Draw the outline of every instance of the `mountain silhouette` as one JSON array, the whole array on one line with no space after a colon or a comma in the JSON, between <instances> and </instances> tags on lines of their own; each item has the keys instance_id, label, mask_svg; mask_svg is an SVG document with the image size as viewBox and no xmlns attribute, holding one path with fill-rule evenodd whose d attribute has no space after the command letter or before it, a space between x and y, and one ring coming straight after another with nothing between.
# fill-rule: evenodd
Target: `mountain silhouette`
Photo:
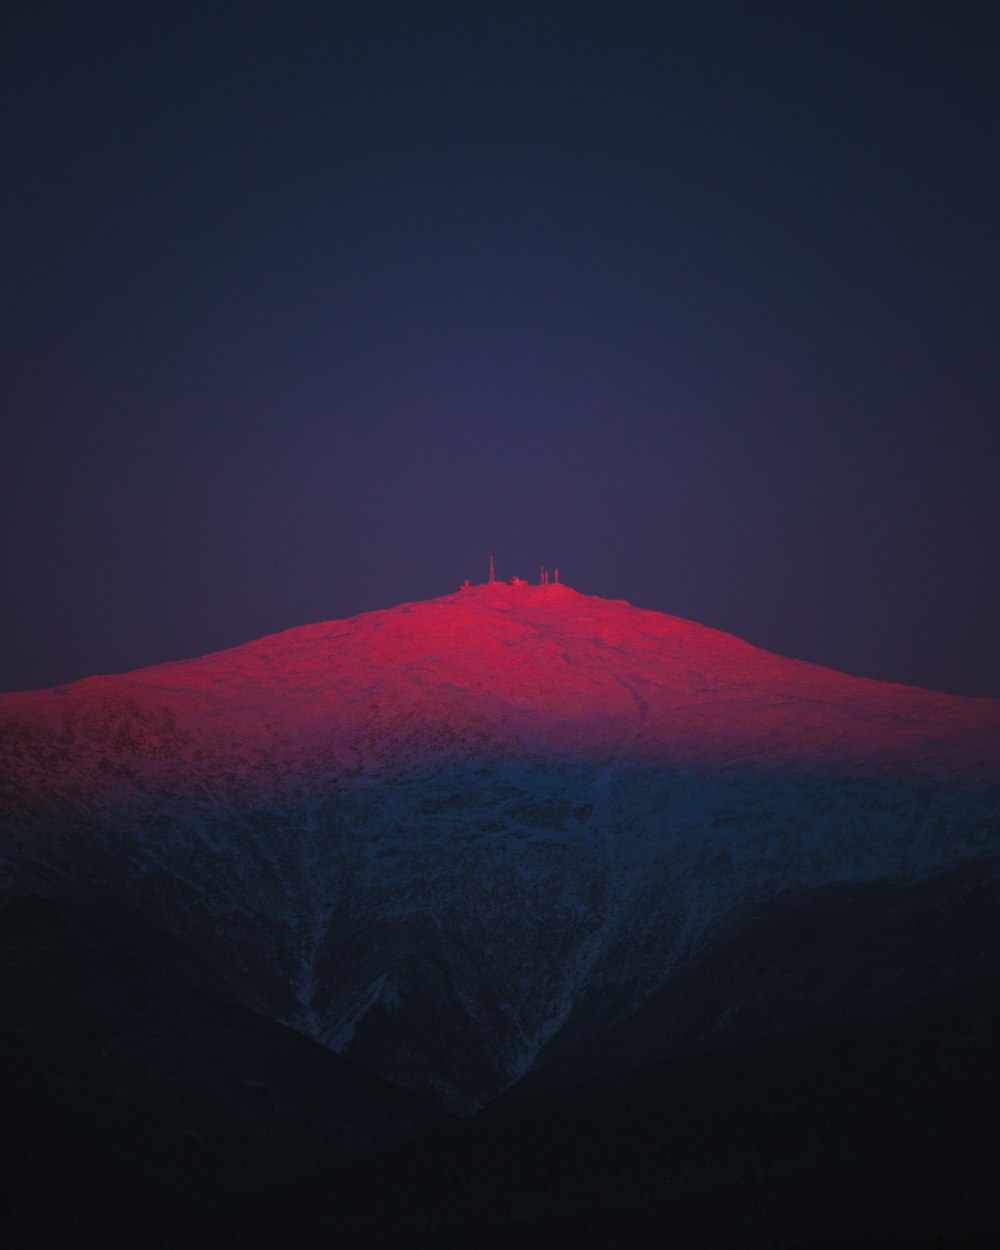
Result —
<instances>
[{"instance_id":1,"label":"mountain silhouette","mask_svg":"<svg viewBox=\"0 0 1000 1250\"><path fill-rule=\"evenodd\" d=\"M302 1084L266 1107L267 1122L299 1138L299 1150L271 1173L259 1139L239 1166L266 1190L352 1155L393 1150L299 1196L323 1236L338 1233L323 1194L333 1193L359 1244L409 1245L406 1220L436 1228L444 1198L402 1142L433 1129L438 1145L412 1148L460 1186L463 1168L493 1215L508 1208L487 1161L518 1157L522 1187L545 1170L538 1142L571 1161L517 1208L525 1245L613 1226L618 1203L637 1245L665 1211L658 1176L686 1213L689 1244L727 1244L705 1231L717 1186L768 1186L785 1201L799 1182L789 1126L809 1119L808 1156L829 1199L832 1159L884 1157L912 1130L929 1160L984 1088L981 1042L997 1024L987 1005L1000 973L995 916L1000 798L1000 704L851 677L763 651L710 628L556 585L492 584L345 620L300 627L212 655L0 698L0 894L12 908L54 907L82 928L37 983L84 983L107 1004L115 927L173 987L185 967L171 1010L184 1031L202 996L229 1003L224 1027L280 1068L301 1033L319 1046L301 1053L331 1106L349 1090L348 1115L324 1133L302 1103ZM10 997L9 1037L43 1039L57 1072L42 1099L50 1108L76 1059L41 1029L38 996ZM596 1138L644 1151L635 1188L621 1181L614 1201L594 1182ZM693 1126L742 1089L741 1132L768 1120L741 1155ZM803 1225L757 1219L745 1244L822 1243ZM238 1228L241 1242L277 1245L288 1217L268 1206ZM863 1130L877 1097L840 1116L850 1083L888 1091L882 1136ZM455 1203L448 1228L455 1245L486 1240L474 1209ZM212 1071L224 1051L211 1029L176 1062ZM194 1202L232 1199L193 1166L176 1172ZM628 1138L643 1105L660 1105L676 1129ZM932 1074L972 1045L966 1082L945 1088ZM455 1145L428 1106L476 1118ZM223 1148L234 1151L245 1113L229 1096ZM399 1218L374 1214L381 1185L396 1186ZM116 1120L107 1131L112 1171L127 1162ZM175 1123L149 1157L179 1159ZM81 1002L52 994L53 1011L78 1022ZM143 1038L149 1012L129 1009L125 1031ZM88 1100L68 1095L63 1113L78 1127ZM928 1090L917 1130L902 1108ZM92 952L79 973L64 972L74 947ZM923 1236L891 1220L884 1235ZM803 1098L811 1071L824 1093Z\"/></svg>"}]
</instances>

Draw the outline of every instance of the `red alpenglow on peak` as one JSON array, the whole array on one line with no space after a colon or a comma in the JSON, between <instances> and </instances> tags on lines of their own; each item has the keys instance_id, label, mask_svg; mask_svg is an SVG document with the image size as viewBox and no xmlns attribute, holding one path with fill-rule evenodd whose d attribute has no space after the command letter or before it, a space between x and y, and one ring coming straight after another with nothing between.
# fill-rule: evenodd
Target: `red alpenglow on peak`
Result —
<instances>
[{"instance_id":1,"label":"red alpenglow on peak","mask_svg":"<svg viewBox=\"0 0 1000 1250\"><path fill-rule=\"evenodd\" d=\"M266 760L276 769L317 768L355 778L404 772L429 758L575 754L596 761L704 768L915 769L997 775L1000 770L1000 701L967 699L853 677L768 653L722 632L667 615L581 594L544 576L537 585L495 582L463 588L450 596L290 630L198 659L169 663L117 676L94 677L49 691L0 696L0 718L20 754L28 739L56 734L65 745L63 761L100 768L97 757L113 748L120 754L186 762L197 772L199 759L238 748L241 759Z\"/></svg>"}]
</instances>

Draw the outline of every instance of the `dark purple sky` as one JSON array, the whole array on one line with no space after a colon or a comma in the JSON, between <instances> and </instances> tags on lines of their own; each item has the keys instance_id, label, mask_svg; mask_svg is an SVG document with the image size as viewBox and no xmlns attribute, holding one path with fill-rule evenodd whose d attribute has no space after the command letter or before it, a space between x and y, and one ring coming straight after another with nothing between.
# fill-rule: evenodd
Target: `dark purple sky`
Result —
<instances>
[{"instance_id":1,"label":"dark purple sky","mask_svg":"<svg viewBox=\"0 0 1000 1250\"><path fill-rule=\"evenodd\" d=\"M0 689L31 687L203 653L297 624L439 595L485 575L491 549L503 577L557 565L576 589L695 619L779 652L861 674L970 694L1000 696L1000 230L1000 18L985 5L585 5L357 4L59 5L7 5L0 58L4 159Z\"/></svg>"}]
</instances>

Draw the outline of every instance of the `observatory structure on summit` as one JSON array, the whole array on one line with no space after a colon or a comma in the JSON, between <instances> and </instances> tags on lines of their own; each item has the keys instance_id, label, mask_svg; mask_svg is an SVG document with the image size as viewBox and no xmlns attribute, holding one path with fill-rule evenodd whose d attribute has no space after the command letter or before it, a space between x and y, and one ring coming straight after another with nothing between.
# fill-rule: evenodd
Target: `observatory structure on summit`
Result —
<instances>
[{"instance_id":1,"label":"observatory structure on summit","mask_svg":"<svg viewBox=\"0 0 1000 1250\"><path fill-rule=\"evenodd\" d=\"M485 584L489 586L507 584L515 586L526 586L530 584L527 580L515 575L506 582L497 582L494 556L492 553L489 558L489 565L488 578ZM551 577L548 569L543 564L539 570L538 586L560 585L558 566L554 569ZM472 589L472 582L466 578L460 587L461 590Z\"/></svg>"}]
</instances>

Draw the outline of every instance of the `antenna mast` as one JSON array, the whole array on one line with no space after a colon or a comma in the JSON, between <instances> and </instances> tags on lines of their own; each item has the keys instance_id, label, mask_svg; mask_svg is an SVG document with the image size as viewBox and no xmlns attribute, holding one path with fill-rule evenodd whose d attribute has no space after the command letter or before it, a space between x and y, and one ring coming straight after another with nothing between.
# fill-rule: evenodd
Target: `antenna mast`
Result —
<instances>
[{"instance_id":1,"label":"antenna mast","mask_svg":"<svg viewBox=\"0 0 1000 1250\"><path fill-rule=\"evenodd\" d=\"M492 553L490 556L489 581L489 585L494 585L495 581L494 558Z\"/></svg>"}]
</instances>

